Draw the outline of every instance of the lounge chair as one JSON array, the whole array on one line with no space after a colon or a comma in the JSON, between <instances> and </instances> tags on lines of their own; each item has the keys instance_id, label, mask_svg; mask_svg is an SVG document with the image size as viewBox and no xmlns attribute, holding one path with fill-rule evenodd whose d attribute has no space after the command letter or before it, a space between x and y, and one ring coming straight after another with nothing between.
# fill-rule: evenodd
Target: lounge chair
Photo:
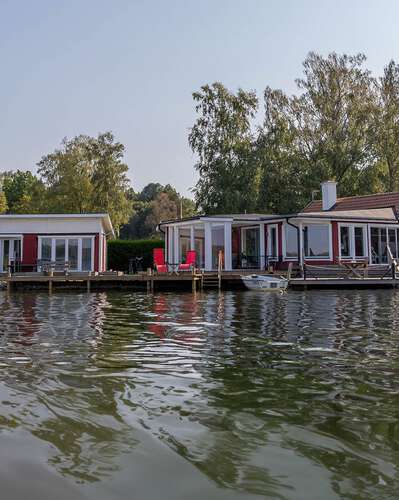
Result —
<instances>
[{"instance_id":1,"label":"lounge chair","mask_svg":"<svg viewBox=\"0 0 399 500\"><path fill-rule=\"evenodd\" d=\"M194 250L188 250L186 256L186 261L184 264L180 264L178 268L178 271L188 271L192 270L195 266L196 260L196 251Z\"/></svg>"},{"instance_id":2,"label":"lounge chair","mask_svg":"<svg viewBox=\"0 0 399 500\"><path fill-rule=\"evenodd\" d=\"M167 273L168 271L168 267L165 262L164 252L164 248L157 248L153 249L153 257L154 265L156 272L161 273Z\"/></svg>"}]
</instances>

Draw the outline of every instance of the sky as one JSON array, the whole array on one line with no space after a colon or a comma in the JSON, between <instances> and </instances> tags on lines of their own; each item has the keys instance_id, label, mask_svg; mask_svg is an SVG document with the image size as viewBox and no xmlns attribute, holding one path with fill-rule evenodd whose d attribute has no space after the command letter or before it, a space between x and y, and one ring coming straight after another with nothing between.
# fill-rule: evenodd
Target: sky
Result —
<instances>
[{"instance_id":1,"label":"sky","mask_svg":"<svg viewBox=\"0 0 399 500\"><path fill-rule=\"evenodd\" d=\"M64 138L82 134L94 135L109 130L126 146L125 160L129 167L129 176L136 191L150 182L170 183L187 196L196 182L195 159L186 140L196 117L192 93L205 84L219 81L232 90L240 88L256 90L260 97L265 87L280 88L289 93L295 92L295 78L301 76L303 60L310 50L326 55L332 51L351 54L362 52L368 57L367 66L377 77L391 58L399 62L398 28L399 4L396 0L200 0L55 0L0 0L0 170L36 170L36 164L42 156L54 150Z\"/></svg>"}]
</instances>

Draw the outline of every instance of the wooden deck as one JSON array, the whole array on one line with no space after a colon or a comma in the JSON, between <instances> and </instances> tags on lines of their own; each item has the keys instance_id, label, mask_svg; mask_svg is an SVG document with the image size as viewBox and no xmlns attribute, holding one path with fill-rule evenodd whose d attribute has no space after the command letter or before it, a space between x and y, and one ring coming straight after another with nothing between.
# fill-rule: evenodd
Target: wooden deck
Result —
<instances>
[{"instance_id":1,"label":"wooden deck","mask_svg":"<svg viewBox=\"0 0 399 500\"><path fill-rule=\"evenodd\" d=\"M145 289L149 291L186 289L194 291L209 288L235 289L244 287L240 275L249 274L270 274L270 273L251 270L238 270L229 272L223 271L219 277L217 272L196 273L186 272L162 274L127 274L114 272L100 273L56 273L51 276L40 273L17 273L10 275L0 275L0 281L8 291L19 290L46 289L50 292L56 289L77 289L91 291L110 289ZM289 283L291 289L330 288L399 288L399 277L394 279L392 275L384 277L372 276L365 278L328 276L322 277L292 278Z\"/></svg>"},{"instance_id":2,"label":"wooden deck","mask_svg":"<svg viewBox=\"0 0 399 500\"><path fill-rule=\"evenodd\" d=\"M160 274L149 274L145 273L133 274L127 274L114 272L98 273L55 273L50 276L43 273L15 273L11 275L0 275L0 280L8 290L41 289L47 289L51 291L55 289L73 289L100 290L114 288L146 289L152 291L159 289L169 290L184 289L198 290L204 288L242 288L241 275L254 273L255 271L242 271L223 272L220 277L220 284L218 272L195 273L187 272Z\"/></svg>"}]
</instances>

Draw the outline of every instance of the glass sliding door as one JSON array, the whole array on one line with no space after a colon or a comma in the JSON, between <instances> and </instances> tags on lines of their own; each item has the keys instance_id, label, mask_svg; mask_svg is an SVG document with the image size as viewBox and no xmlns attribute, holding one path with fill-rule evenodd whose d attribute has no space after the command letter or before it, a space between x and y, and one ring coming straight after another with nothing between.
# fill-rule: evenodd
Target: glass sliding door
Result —
<instances>
[{"instance_id":1,"label":"glass sliding door","mask_svg":"<svg viewBox=\"0 0 399 500\"><path fill-rule=\"evenodd\" d=\"M13 272L19 269L19 266L21 258L21 240L12 238L5 238L0 240L0 272L7 272L10 270Z\"/></svg>"},{"instance_id":2,"label":"glass sliding door","mask_svg":"<svg viewBox=\"0 0 399 500\"><path fill-rule=\"evenodd\" d=\"M388 263L388 244L392 255L394 258L398 256L398 237L397 230L393 228L382 227L378 227L374 226L370 230L371 259L373 264L384 264Z\"/></svg>"},{"instance_id":3,"label":"glass sliding door","mask_svg":"<svg viewBox=\"0 0 399 500\"><path fill-rule=\"evenodd\" d=\"M3 240L2 243L3 243L2 247L2 270L3 272L7 272L9 268L10 262L10 240Z\"/></svg>"},{"instance_id":4,"label":"glass sliding door","mask_svg":"<svg viewBox=\"0 0 399 500\"><path fill-rule=\"evenodd\" d=\"M82 241L82 271L92 271L92 239L90 238L83 238Z\"/></svg>"},{"instance_id":5,"label":"glass sliding door","mask_svg":"<svg viewBox=\"0 0 399 500\"><path fill-rule=\"evenodd\" d=\"M38 259L44 262L51 263L56 266L56 269L61 270L65 269L65 263L70 271L93 271L94 261L93 257L94 243L93 245L94 237L88 237L69 236L61 237L50 237L46 236L39 238L39 244Z\"/></svg>"},{"instance_id":6,"label":"glass sliding door","mask_svg":"<svg viewBox=\"0 0 399 500\"><path fill-rule=\"evenodd\" d=\"M68 239L68 259L69 269L73 271L77 271L79 268L78 256L79 252L79 240L77 239Z\"/></svg>"},{"instance_id":7,"label":"glass sliding door","mask_svg":"<svg viewBox=\"0 0 399 500\"><path fill-rule=\"evenodd\" d=\"M55 259L56 263L62 263L66 261L66 256L65 239L56 239L55 242Z\"/></svg>"},{"instance_id":8,"label":"glass sliding door","mask_svg":"<svg viewBox=\"0 0 399 500\"><path fill-rule=\"evenodd\" d=\"M267 235L267 255L268 261L274 261L278 260L278 240L277 225L270 225L268 226Z\"/></svg>"},{"instance_id":9,"label":"glass sliding door","mask_svg":"<svg viewBox=\"0 0 399 500\"><path fill-rule=\"evenodd\" d=\"M248 228L242 228L242 235L241 233L242 241L242 247L241 264L243 268L253 268L251 269L259 268L260 264L260 232L259 228L250 227Z\"/></svg>"}]
</instances>

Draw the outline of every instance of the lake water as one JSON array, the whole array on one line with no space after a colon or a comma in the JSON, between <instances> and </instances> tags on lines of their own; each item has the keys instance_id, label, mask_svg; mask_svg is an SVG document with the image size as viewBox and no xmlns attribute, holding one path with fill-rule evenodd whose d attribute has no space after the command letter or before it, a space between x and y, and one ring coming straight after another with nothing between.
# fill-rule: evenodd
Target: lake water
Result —
<instances>
[{"instance_id":1,"label":"lake water","mask_svg":"<svg viewBox=\"0 0 399 500\"><path fill-rule=\"evenodd\" d=\"M6 500L135 499L143 500L284 499L376 499L399 498L399 292L383 290L359 291L313 291L278 294L247 292L156 294L114 292L94 294L0 294L0 470L1 498Z\"/></svg>"}]
</instances>

